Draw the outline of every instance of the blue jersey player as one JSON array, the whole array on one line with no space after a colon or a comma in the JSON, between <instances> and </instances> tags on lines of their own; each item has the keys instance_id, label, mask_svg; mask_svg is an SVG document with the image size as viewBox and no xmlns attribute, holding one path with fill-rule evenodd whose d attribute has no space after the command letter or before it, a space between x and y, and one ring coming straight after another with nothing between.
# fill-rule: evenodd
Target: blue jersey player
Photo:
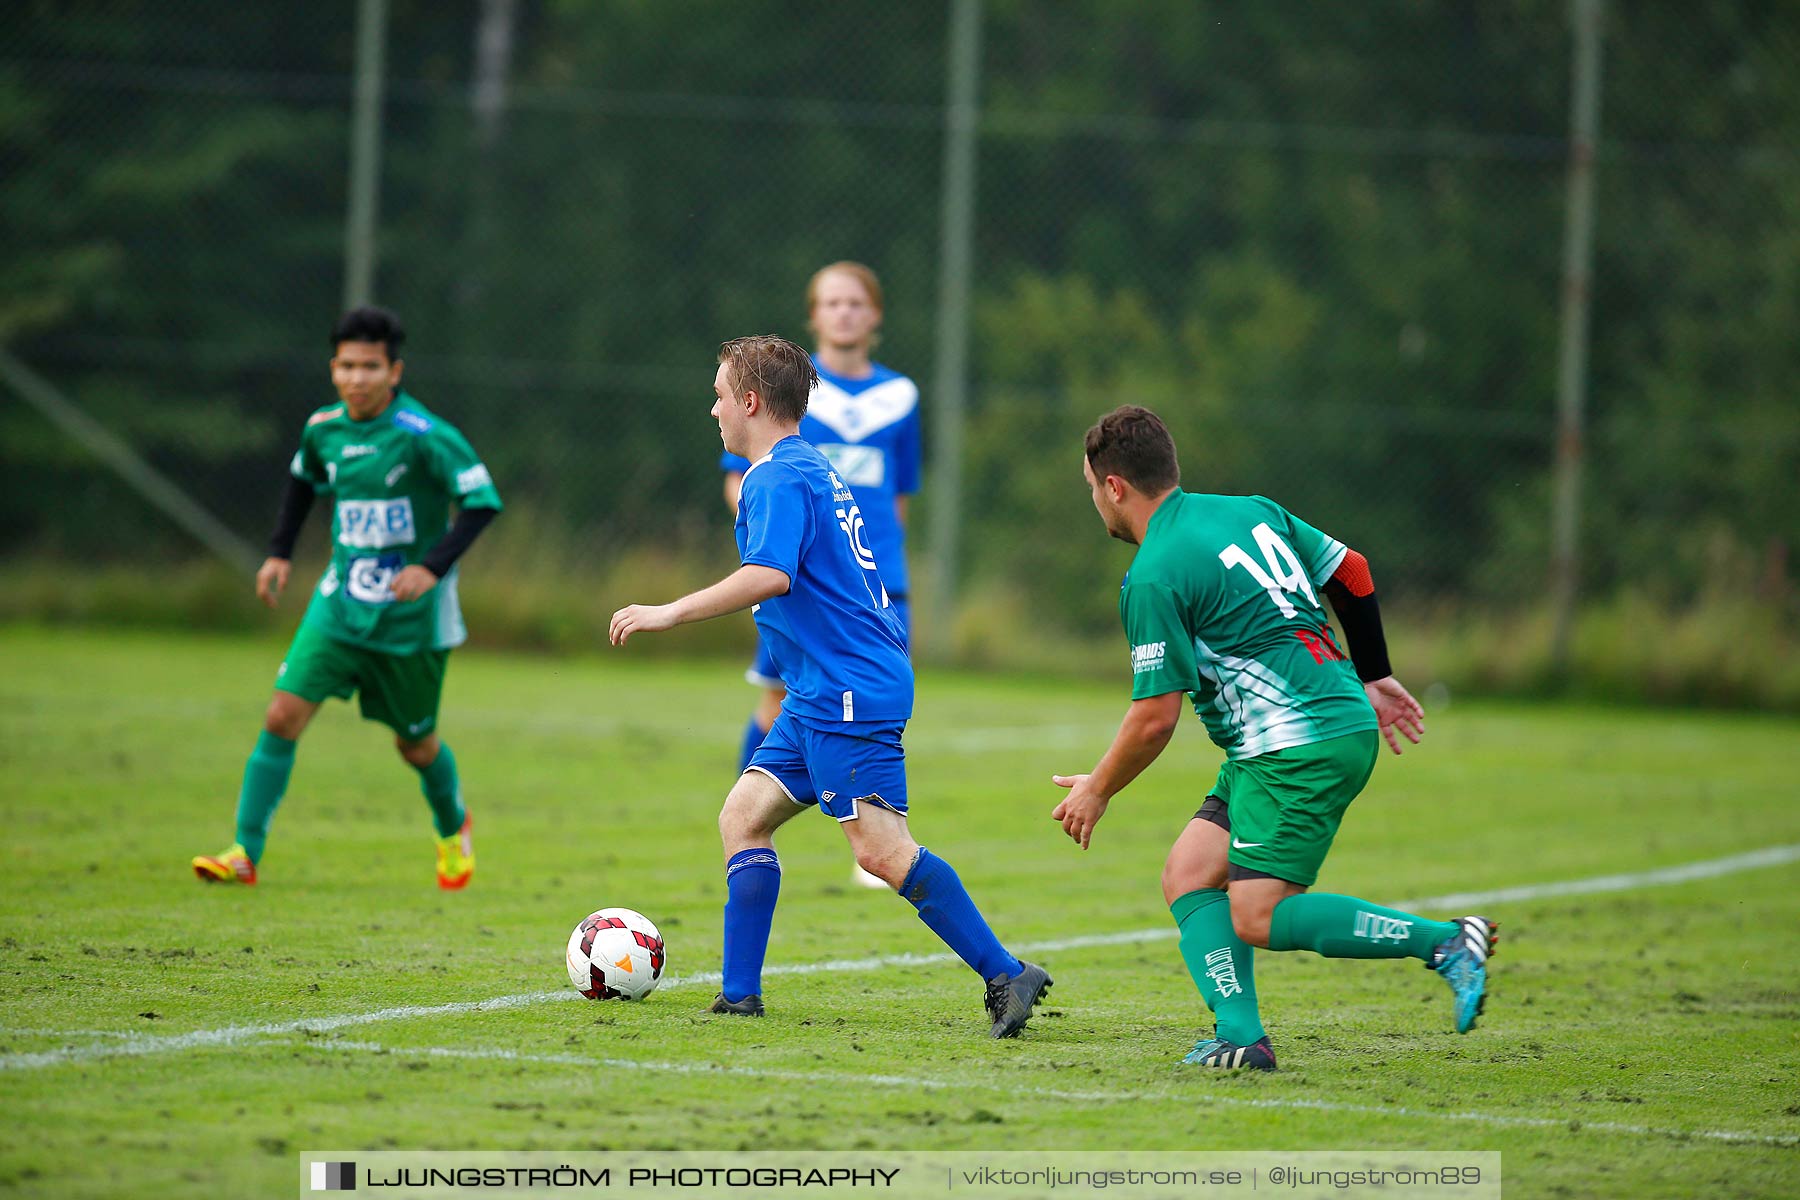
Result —
<instances>
[{"instance_id":1,"label":"blue jersey player","mask_svg":"<svg viewBox=\"0 0 1800 1200\"><path fill-rule=\"evenodd\" d=\"M799 435L820 450L855 495L865 522L865 541L881 568L891 603L904 628L908 626L908 572L904 546L907 500L918 488L921 458L917 387L912 380L871 359L883 316L884 294L874 271L860 263L840 260L818 270L806 290L807 317L818 343L812 360L820 379L799 426ZM740 774L778 716L785 689L766 644L759 640L756 657L745 678L764 692L745 729L739 764ZM726 504L735 511L741 482L750 462L728 451L721 457ZM882 882L858 870L857 881L878 888Z\"/></svg>"},{"instance_id":2,"label":"blue jersey player","mask_svg":"<svg viewBox=\"0 0 1800 1200\"><path fill-rule=\"evenodd\" d=\"M995 937L950 864L917 844L910 835L902 731L913 710L913 673L905 651L905 634L868 541L857 499L827 459L797 434L817 373L805 350L776 336L740 338L721 345L713 411L726 449L747 459L735 530L742 566L725 580L663 606L630 605L612 615L611 643L750 608L788 691L781 714L726 799L719 821L727 880L722 988L710 1011L751 1017L763 1014L761 974L781 877L772 835L784 822L814 805L838 822L862 867L898 890L936 934L984 979L993 1038L1015 1036L1052 982L1042 967L1016 959Z\"/></svg>"}]
</instances>

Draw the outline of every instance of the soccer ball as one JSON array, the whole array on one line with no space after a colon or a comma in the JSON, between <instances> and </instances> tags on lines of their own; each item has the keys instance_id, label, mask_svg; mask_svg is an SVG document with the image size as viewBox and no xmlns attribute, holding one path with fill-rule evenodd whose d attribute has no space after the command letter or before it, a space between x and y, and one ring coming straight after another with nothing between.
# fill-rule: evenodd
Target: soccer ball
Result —
<instances>
[{"instance_id":1,"label":"soccer ball","mask_svg":"<svg viewBox=\"0 0 1800 1200\"><path fill-rule=\"evenodd\" d=\"M566 962L571 983L586 999L643 999L654 990L662 978L666 961L665 942L654 924L638 912L624 908L604 908L592 914L580 922L568 939Z\"/></svg>"}]
</instances>

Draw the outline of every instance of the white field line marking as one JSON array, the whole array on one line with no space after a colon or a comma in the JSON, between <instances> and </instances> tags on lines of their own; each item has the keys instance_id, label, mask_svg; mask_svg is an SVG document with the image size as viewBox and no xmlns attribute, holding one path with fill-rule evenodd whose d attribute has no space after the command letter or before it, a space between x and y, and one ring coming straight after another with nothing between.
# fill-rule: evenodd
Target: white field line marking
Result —
<instances>
[{"instance_id":1,"label":"white field line marking","mask_svg":"<svg viewBox=\"0 0 1800 1200\"><path fill-rule=\"evenodd\" d=\"M217 1028L170 1035L132 1034L106 1043L0 1055L0 1070L30 1069L89 1059L176 1052L236 1044L247 1040L298 1033L316 1034L365 1024L500 1010L579 999L575 991L558 989L501 996L478 1001L396 1006L367 1012ZM1396 902L1399 908L1471 908L1485 904L1663 886L1800 861L1800 843L1662 869ZM892 955L770 966L763 973L769 977L879 970L887 967L933 965L958 961L952 953ZM1030 955L1093 947L1126 945L1173 938L1174 929L1162 927L1020 944L1015 952ZM710 972L665 979L663 987L717 985L721 974ZM28 1036L22 1031L0 1029L0 1035Z\"/></svg>"},{"instance_id":2,"label":"white field line marking","mask_svg":"<svg viewBox=\"0 0 1800 1200\"><path fill-rule=\"evenodd\" d=\"M582 998L571 989L502 996L482 1001L450 1003L430 1006L402 1005L373 1011L274 1023L258 1023L169 1035L134 1034L114 1043L80 1047L65 1047L50 1051L10 1054L0 1057L0 1069L36 1068L85 1059L185 1051L232 1045L249 1040L298 1033L318 1034L341 1028L379 1022L480 1011L495 1011L549 1002ZM29 1031L3 1030L4 1035L29 1035Z\"/></svg>"},{"instance_id":3,"label":"white field line marking","mask_svg":"<svg viewBox=\"0 0 1800 1200\"><path fill-rule=\"evenodd\" d=\"M982 1088L1018 1095L1079 1102L1159 1102L1267 1109L1286 1109L1425 1118L1523 1128L1568 1129L1579 1124L1580 1130L1630 1135L1787 1146L1800 1145L1800 1136L1767 1134L1729 1130L1685 1130L1612 1122L1533 1117L1465 1111L1438 1111L1413 1108L1292 1099L1201 1095L1185 1089L1160 1092L1130 1091L1087 1091L1017 1086L991 1077L959 1079L778 1070L693 1063L676 1063L565 1054L529 1054L500 1049L402 1048L367 1042L321 1041L304 1043L310 1049L457 1059L478 1059L609 1069L640 1070L664 1074L722 1075L856 1088L875 1086L958 1090Z\"/></svg>"},{"instance_id":4,"label":"white field line marking","mask_svg":"<svg viewBox=\"0 0 1800 1200\"><path fill-rule=\"evenodd\" d=\"M1394 907L1430 906L1453 910L1467 909L1486 904L1561 896L1610 892L1649 886L1666 886L1800 861L1800 845L1789 844L1726 857L1648 871L1596 877L1582 880L1515 887L1484 892L1451 894L1426 900L1398 902Z\"/></svg>"}]
</instances>

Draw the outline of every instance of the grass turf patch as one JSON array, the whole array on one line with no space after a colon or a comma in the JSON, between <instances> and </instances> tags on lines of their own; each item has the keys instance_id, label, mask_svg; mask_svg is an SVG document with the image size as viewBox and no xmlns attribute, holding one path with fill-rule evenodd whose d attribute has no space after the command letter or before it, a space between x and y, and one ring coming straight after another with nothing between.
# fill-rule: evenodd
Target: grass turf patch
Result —
<instances>
[{"instance_id":1,"label":"grass turf patch","mask_svg":"<svg viewBox=\"0 0 1800 1200\"><path fill-rule=\"evenodd\" d=\"M562 941L580 916L609 903L642 909L663 928L676 980L716 971L723 887L713 822L752 695L727 665L637 661L627 651L576 661L458 653L442 711L476 821L479 873L465 894L435 890L428 809L384 731L331 704L308 733L255 890L201 887L185 864L229 842L234 795L283 643L258 639L0 630L0 801L7 886L0 894L0 1052L14 1065L0 1072L0 1185L35 1194L154 1194L223 1187L258 1194L291 1188L296 1153L317 1148L1498 1148L1511 1195L1788 1195L1800 1177L1796 865L1668 886L1497 904L1504 935L1487 1019L1466 1038L1449 1032L1449 993L1417 965L1258 954L1259 993L1284 1069L1272 1076L1195 1076L1176 1061L1205 1025L1156 888L1163 853L1209 786L1219 755L1193 727L1112 807L1084 856L1051 823L1052 773L1084 770L1105 746L1126 702L1122 686L927 672L908 742L916 835L955 864L1005 941L1035 945L1142 932L1146 940L1042 951L1058 987L1018 1042L987 1041L979 981L955 962L770 975L763 1022L702 1016L711 984L672 982L640 1005L563 1001ZM1427 743L1383 764L1350 814L1318 886L1387 902L1631 872L1800 841L1800 813L1791 802L1792 719L1545 706L1462 706L1432 715ZM783 966L943 950L902 901L850 886L848 852L832 822L802 818L782 831L784 885L769 960ZM442 1011L442 1005L523 996L509 1008Z\"/></svg>"}]
</instances>

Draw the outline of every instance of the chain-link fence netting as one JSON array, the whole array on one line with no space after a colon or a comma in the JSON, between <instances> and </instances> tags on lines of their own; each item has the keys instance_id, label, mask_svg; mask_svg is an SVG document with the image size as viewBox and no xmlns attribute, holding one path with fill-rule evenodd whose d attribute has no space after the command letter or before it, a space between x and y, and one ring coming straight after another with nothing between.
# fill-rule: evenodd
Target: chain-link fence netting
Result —
<instances>
[{"instance_id":1,"label":"chain-link fence netting","mask_svg":"<svg viewBox=\"0 0 1800 1200\"><path fill-rule=\"evenodd\" d=\"M1572 19L1567 2L1318 4L985 0L981 13L967 407L956 574L965 597L1013 592L1049 626L1106 632L1123 551L1107 545L1078 474L1081 431L1102 411L1127 400L1157 407L1175 429L1190 489L1263 492L1372 555L1386 594L1489 606L1540 588L1547 572L1569 155ZM716 343L750 331L809 337L801 293L814 268L843 257L874 265L889 299L879 357L921 382L928 458L934 453L950 6L772 2L577 5L505 0L451 6L392 0L387 26L375 296L408 320L407 384L480 448L515 514L494 531L515 569L600 571L634 553L729 562L709 392ZM342 302L356 16L354 5L141 3L17 4L0 49L0 337L9 351L255 545L262 541L304 416L329 398L326 333ZM1791 600L1800 454L1800 155L1800 7L1720 2L1605 9L1581 572L1589 595L1638 585L1677 598L1723 583ZM10 393L0 405L0 550L9 558L132 563L202 552L38 412ZM933 529L935 458L913 522ZM933 547L919 536L913 551L927 593Z\"/></svg>"}]
</instances>

